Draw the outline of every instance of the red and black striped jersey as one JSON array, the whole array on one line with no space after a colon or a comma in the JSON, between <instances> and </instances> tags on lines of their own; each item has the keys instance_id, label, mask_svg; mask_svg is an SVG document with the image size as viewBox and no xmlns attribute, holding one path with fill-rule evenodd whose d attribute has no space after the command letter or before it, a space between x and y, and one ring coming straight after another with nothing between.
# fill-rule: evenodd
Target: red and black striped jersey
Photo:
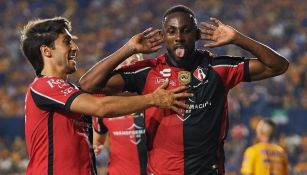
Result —
<instances>
[{"instance_id":1,"label":"red and black striped jersey","mask_svg":"<svg viewBox=\"0 0 307 175\"><path fill-rule=\"evenodd\" d=\"M152 107L145 110L145 121L149 151L148 156L148 174L158 175L167 174L182 175L194 175L198 174L211 175L217 172L217 166L219 175L224 175L224 157L223 144L227 134L228 126L227 97L229 90L242 81L249 81L249 60L241 57L220 56L212 58L206 51L197 50L193 56L195 61L190 70L185 70L181 68L170 66L166 59L167 54L158 57L154 59L144 60L122 70L121 74L125 82L125 90L142 94L147 94L152 92L164 82L167 77L171 81L166 89L172 89L184 84L189 86L188 91L194 93L193 97L186 99L186 103L190 105L191 110L186 110L184 116L180 116L169 110L161 109ZM130 71L136 67L141 69L135 71Z\"/></svg>"},{"instance_id":2,"label":"red and black striped jersey","mask_svg":"<svg viewBox=\"0 0 307 175\"><path fill-rule=\"evenodd\" d=\"M108 175L146 175L147 157L147 153L145 129L144 118L142 113L113 118L99 118L95 117L93 123L95 131L101 134L109 133L110 151L110 155L108 167Z\"/></svg>"},{"instance_id":3,"label":"red and black striped jersey","mask_svg":"<svg viewBox=\"0 0 307 175\"><path fill-rule=\"evenodd\" d=\"M44 76L46 77L37 77L30 85L27 92L25 103L25 133L28 155L29 153L29 163L27 167L26 174L31 175L37 175L46 174L51 175L55 174L58 175L62 174L65 175L69 174L80 175L92 175L96 174L93 157L90 140L92 128L90 119L80 114L69 112L70 106L74 99L82 93L78 89L78 88L62 79L55 77Z\"/></svg>"}]
</instances>

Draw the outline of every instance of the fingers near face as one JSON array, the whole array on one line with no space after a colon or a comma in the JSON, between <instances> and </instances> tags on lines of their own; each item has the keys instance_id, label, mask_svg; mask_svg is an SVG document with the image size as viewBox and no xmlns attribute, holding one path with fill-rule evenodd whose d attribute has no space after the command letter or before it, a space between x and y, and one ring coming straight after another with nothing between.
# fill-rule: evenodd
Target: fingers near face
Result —
<instances>
[{"instance_id":1,"label":"fingers near face","mask_svg":"<svg viewBox=\"0 0 307 175\"><path fill-rule=\"evenodd\" d=\"M216 18L212 18L211 16L210 20L218 26L222 24L223 23Z\"/></svg>"},{"instance_id":2,"label":"fingers near face","mask_svg":"<svg viewBox=\"0 0 307 175\"><path fill-rule=\"evenodd\" d=\"M202 28L207 29L216 30L217 28L217 27L213 25L206 22L201 22L200 25Z\"/></svg>"},{"instance_id":3,"label":"fingers near face","mask_svg":"<svg viewBox=\"0 0 307 175\"><path fill-rule=\"evenodd\" d=\"M153 32L153 28L151 27L149 28L148 28L144 31L141 33L145 36L148 35L152 30Z\"/></svg>"}]
</instances>

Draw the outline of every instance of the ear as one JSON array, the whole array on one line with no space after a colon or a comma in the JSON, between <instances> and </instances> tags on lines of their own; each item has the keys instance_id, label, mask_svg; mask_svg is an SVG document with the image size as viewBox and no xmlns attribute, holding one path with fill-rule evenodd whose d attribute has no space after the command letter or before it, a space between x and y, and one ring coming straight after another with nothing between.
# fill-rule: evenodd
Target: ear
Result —
<instances>
[{"instance_id":1,"label":"ear","mask_svg":"<svg viewBox=\"0 0 307 175\"><path fill-rule=\"evenodd\" d=\"M196 31L196 40L199 41L197 40L201 39L201 32L199 28L197 28Z\"/></svg>"},{"instance_id":2,"label":"ear","mask_svg":"<svg viewBox=\"0 0 307 175\"><path fill-rule=\"evenodd\" d=\"M40 49L42 56L49 57L51 57L51 49L47 46L46 45L42 45L40 48Z\"/></svg>"},{"instance_id":3,"label":"ear","mask_svg":"<svg viewBox=\"0 0 307 175\"><path fill-rule=\"evenodd\" d=\"M164 41L164 35L165 37L164 33L164 29L163 29L159 31L160 36L163 38Z\"/></svg>"}]
</instances>

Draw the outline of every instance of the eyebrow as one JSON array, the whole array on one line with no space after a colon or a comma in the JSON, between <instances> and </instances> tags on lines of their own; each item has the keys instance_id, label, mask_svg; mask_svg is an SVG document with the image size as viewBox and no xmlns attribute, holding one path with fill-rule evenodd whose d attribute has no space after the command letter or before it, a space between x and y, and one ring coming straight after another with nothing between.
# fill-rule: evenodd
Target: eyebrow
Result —
<instances>
[{"instance_id":1,"label":"eyebrow","mask_svg":"<svg viewBox=\"0 0 307 175\"><path fill-rule=\"evenodd\" d=\"M77 36L73 35L64 34L64 39L66 39L77 40L79 38Z\"/></svg>"}]
</instances>

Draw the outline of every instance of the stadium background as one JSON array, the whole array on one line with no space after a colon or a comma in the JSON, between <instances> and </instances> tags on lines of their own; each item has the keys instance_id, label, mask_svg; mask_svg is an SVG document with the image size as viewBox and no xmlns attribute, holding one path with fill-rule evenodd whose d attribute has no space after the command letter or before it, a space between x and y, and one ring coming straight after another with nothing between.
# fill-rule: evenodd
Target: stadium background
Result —
<instances>
[{"instance_id":1,"label":"stadium background","mask_svg":"<svg viewBox=\"0 0 307 175\"><path fill-rule=\"evenodd\" d=\"M305 0L224 0L197 0L191 1L187 0L177 1L152 0L57 0L52 1L38 0L0 0L0 14L1 18L0 25L0 175L16 175L23 174L28 161L24 139L24 99L27 86L35 76L31 66L22 55L19 49L20 28L29 20L35 18L46 18L63 15L72 21L73 33L79 37L77 43L80 49L78 57L78 71L69 79L75 83L83 73L100 58L104 57L116 50L132 36L150 26L160 29L163 12L174 4L185 4L194 10L199 21L208 20L209 16L217 17L225 23L234 27L243 33L256 39L270 46L289 59L291 64L286 74L268 80L251 83L242 83L233 90L229 96L230 131L225 145L226 155L226 169L229 175L238 175L243 152L247 145L253 143L254 139L253 127L261 117L271 117L278 123L278 137L276 141L286 149L289 155L290 174L297 175L307 174L307 51L307 4ZM252 56L234 46L228 46L210 50L218 54L239 55ZM107 150L99 158L100 174L104 174L107 157ZM164 48L157 54L145 55L146 58L153 57L163 52ZM201 41L198 47L202 47Z\"/></svg>"}]
</instances>

